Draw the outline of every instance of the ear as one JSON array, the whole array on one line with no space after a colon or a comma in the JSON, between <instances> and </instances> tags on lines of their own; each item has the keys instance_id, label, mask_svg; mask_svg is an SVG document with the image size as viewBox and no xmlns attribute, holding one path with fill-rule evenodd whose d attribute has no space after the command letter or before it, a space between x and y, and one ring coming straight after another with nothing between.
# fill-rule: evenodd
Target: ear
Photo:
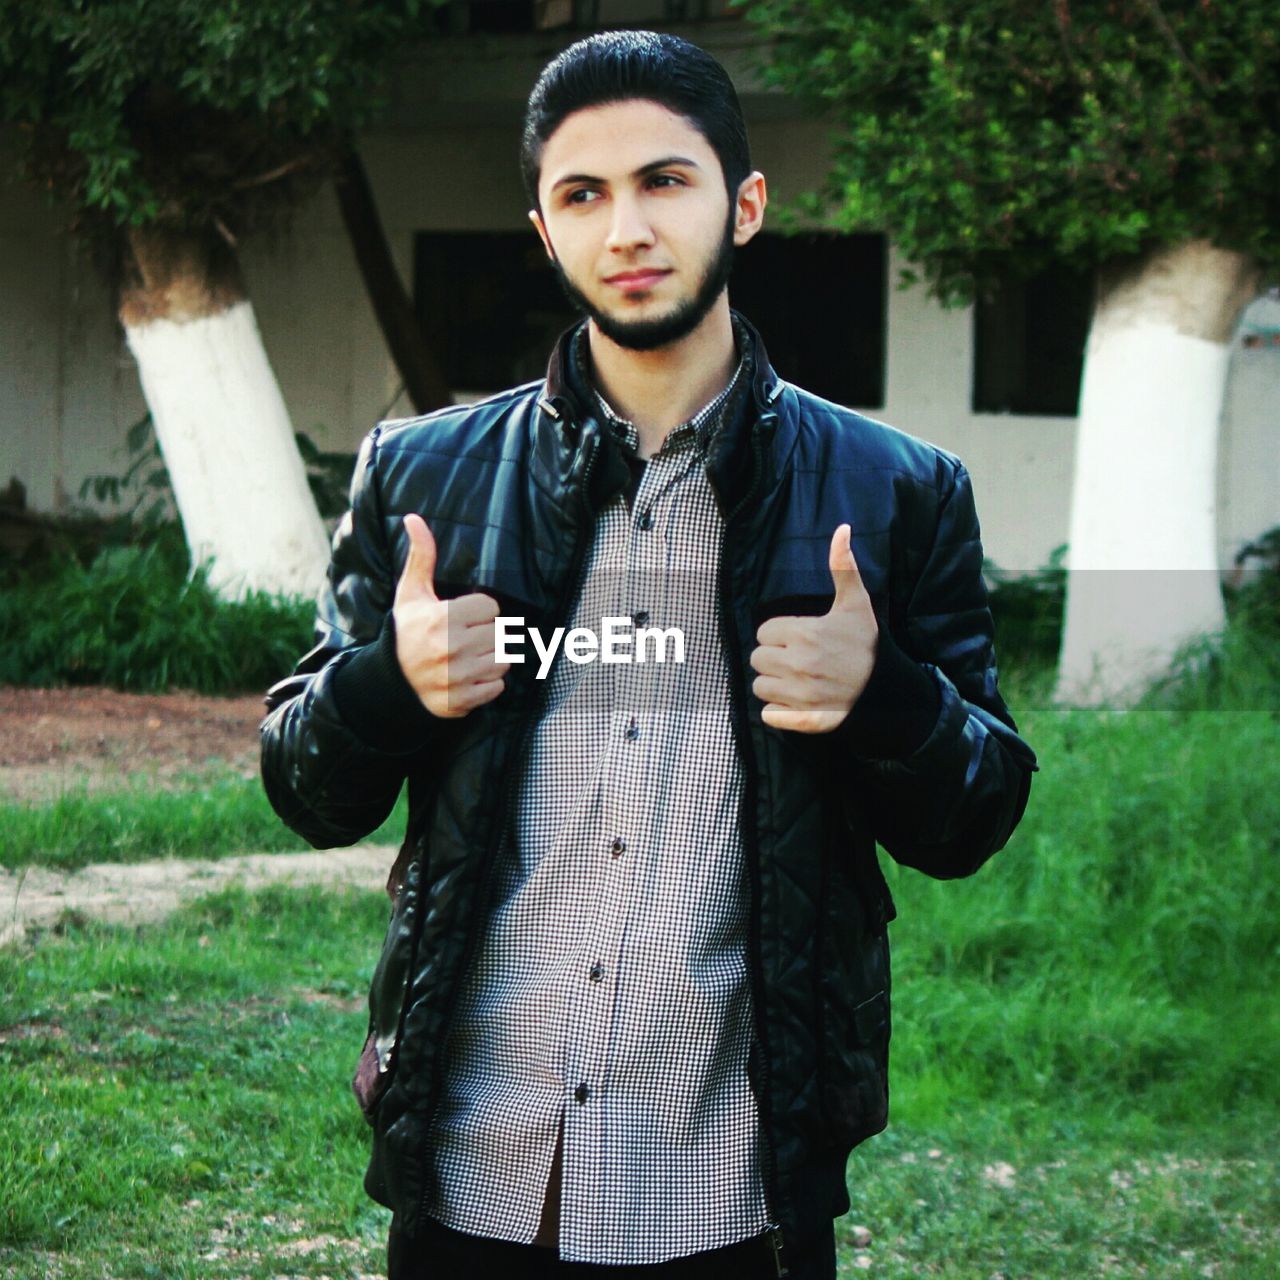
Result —
<instances>
[{"instance_id":1,"label":"ear","mask_svg":"<svg viewBox=\"0 0 1280 1280\"><path fill-rule=\"evenodd\" d=\"M528 217L536 230L543 244L548 257L554 263L556 258L546 227L541 214L536 208L528 212Z\"/></svg>"},{"instance_id":2,"label":"ear","mask_svg":"<svg viewBox=\"0 0 1280 1280\"><path fill-rule=\"evenodd\" d=\"M762 227L767 199L767 190L764 175L758 171L753 171L739 186L736 203L734 225L734 246L742 246L752 239Z\"/></svg>"}]
</instances>

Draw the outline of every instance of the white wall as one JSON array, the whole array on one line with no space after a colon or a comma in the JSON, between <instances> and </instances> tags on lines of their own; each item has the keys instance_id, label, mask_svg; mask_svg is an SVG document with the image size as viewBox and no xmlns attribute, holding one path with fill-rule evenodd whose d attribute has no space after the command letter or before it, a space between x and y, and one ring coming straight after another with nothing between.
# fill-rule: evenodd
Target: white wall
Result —
<instances>
[{"instance_id":1,"label":"white wall","mask_svg":"<svg viewBox=\"0 0 1280 1280\"><path fill-rule=\"evenodd\" d=\"M145 411L132 360L123 347L103 286L66 230L66 211L50 208L40 195L13 182L0 187L0 489L15 476L26 488L29 508L56 512L77 504L81 482L87 475L119 473L125 466L124 436ZM0 165L9 171L12 153L0 145Z\"/></svg>"}]
</instances>

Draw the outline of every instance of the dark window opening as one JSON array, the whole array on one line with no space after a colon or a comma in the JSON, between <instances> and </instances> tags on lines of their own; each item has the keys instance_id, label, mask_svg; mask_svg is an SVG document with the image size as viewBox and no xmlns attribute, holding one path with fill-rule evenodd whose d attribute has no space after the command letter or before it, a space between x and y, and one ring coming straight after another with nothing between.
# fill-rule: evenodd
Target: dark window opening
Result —
<instances>
[{"instance_id":1,"label":"dark window opening","mask_svg":"<svg viewBox=\"0 0 1280 1280\"><path fill-rule=\"evenodd\" d=\"M555 338L577 318L561 291L536 233L528 232L459 232L419 233L415 238L415 303L425 336L443 363L448 383L454 390L492 392L543 376Z\"/></svg>"},{"instance_id":2,"label":"dark window opening","mask_svg":"<svg viewBox=\"0 0 1280 1280\"><path fill-rule=\"evenodd\" d=\"M884 404L886 242L882 236L847 236L825 233L786 236L764 233L739 252L730 286L731 301L759 329L773 364L782 376L839 403L868 408ZM532 232L422 232L415 237L415 302L425 335L441 359L450 385L458 391L489 392L541 377L555 339L578 318L561 291L539 241Z\"/></svg>"},{"instance_id":3,"label":"dark window opening","mask_svg":"<svg viewBox=\"0 0 1280 1280\"><path fill-rule=\"evenodd\" d=\"M760 331L771 362L782 377L837 403L866 408L882 407L884 395L887 240L880 235L815 232L787 236L764 232L739 251L730 286L731 301Z\"/></svg>"},{"instance_id":4,"label":"dark window opening","mask_svg":"<svg viewBox=\"0 0 1280 1280\"><path fill-rule=\"evenodd\" d=\"M974 353L973 408L975 412L1071 416L1077 413L1084 353L1093 305L1093 276L1063 267L1053 267L1029 279L1005 279L977 302L974 311Z\"/></svg>"}]
</instances>

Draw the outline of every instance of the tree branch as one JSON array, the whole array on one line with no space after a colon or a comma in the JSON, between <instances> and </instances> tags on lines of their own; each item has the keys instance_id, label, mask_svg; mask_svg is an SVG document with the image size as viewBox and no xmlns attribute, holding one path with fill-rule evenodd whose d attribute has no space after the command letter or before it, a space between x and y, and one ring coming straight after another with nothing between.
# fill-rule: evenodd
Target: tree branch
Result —
<instances>
[{"instance_id":1,"label":"tree branch","mask_svg":"<svg viewBox=\"0 0 1280 1280\"><path fill-rule=\"evenodd\" d=\"M313 157L308 154L297 157L261 174L236 180L232 185L233 190L243 190L265 185L278 180L312 164Z\"/></svg>"},{"instance_id":2,"label":"tree branch","mask_svg":"<svg viewBox=\"0 0 1280 1280\"><path fill-rule=\"evenodd\" d=\"M1163 11L1158 0L1141 0L1153 24L1205 93L1212 96L1214 87L1201 70L1189 56Z\"/></svg>"}]
</instances>

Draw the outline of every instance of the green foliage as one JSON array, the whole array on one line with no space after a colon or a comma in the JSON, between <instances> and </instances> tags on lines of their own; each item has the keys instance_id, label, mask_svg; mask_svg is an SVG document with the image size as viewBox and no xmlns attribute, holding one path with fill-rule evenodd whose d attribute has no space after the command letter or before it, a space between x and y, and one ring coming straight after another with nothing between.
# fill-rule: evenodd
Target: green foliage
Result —
<instances>
[{"instance_id":1,"label":"green foliage","mask_svg":"<svg viewBox=\"0 0 1280 1280\"><path fill-rule=\"evenodd\" d=\"M153 428L151 416L149 412L130 427L126 434L126 450L130 460L121 474L97 474L86 477L79 490L81 500L92 497L97 503L119 506L128 503L124 520L130 525L137 521L145 526L151 526L167 518L173 498L170 480Z\"/></svg>"},{"instance_id":2,"label":"green foliage","mask_svg":"<svg viewBox=\"0 0 1280 1280\"><path fill-rule=\"evenodd\" d=\"M1037 709L1025 712L1021 726L1042 760L1024 821L1005 850L973 881L942 885L902 871L891 877L902 917L895 930L899 987L900 1069L920 1083L912 1119L932 1125L944 1117L956 1092L999 1100L1028 1128L1049 1132L1072 1119L1058 1104L1116 1110L1115 1124L1137 1134L1157 1126L1201 1123L1210 1098L1214 1125L1229 1130L1257 1104L1280 1108L1280 1088L1267 1047L1280 1032L1280 1016L1266 991L1267 976L1280 954L1280 890L1273 872L1280 846L1280 724L1268 711L1177 712L1147 709L1118 713Z\"/></svg>"},{"instance_id":3,"label":"green foliage","mask_svg":"<svg viewBox=\"0 0 1280 1280\"><path fill-rule=\"evenodd\" d=\"M37 5L24 0L0 0L0 120L19 124L29 170L40 182L113 225L165 223L241 230L266 211L287 205L325 177L325 160L340 133L360 127L380 105L379 84L398 43L424 31L432 0L388 0L360 4L337 0L167 0L162 5L145 0L55 0Z\"/></svg>"},{"instance_id":4,"label":"green foliage","mask_svg":"<svg viewBox=\"0 0 1280 1280\"><path fill-rule=\"evenodd\" d=\"M991 561L984 562L984 574L989 582L989 603L993 618L996 647L1002 669L1009 665L1043 667L1055 664L1059 653L1066 591L1066 570L1061 563L1066 554L1066 543L1053 550L1047 565L1031 574L1014 574L1000 569Z\"/></svg>"},{"instance_id":5,"label":"green foliage","mask_svg":"<svg viewBox=\"0 0 1280 1280\"><path fill-rule=\"evenodd\" d=\"M309 645L313 612L311 603L254 593L239 601L223 601L209 588L206 569L189 574L186 553L171 533L142 545L104 547L87 566L71 558L51 562L40 571L13 578L0 595L0 683L27 685L102 684L126 690L153 691L174 687L209 693L261 690L281 677Z\"/></svg>"},{"instance_id":6,"label":"green foliage","mask_svg":"<svg viewBox=\"0 0 1280 1280\"><path fill-rule=\"evenodd\" d=\"M944 298L965 298L1000 266L1034 272L1055 261L1083 268L1202 236L1272 264L1280 261L1280 143L1280 29L1266 0L1054 0L912 0L889 6L870 0L744 0L746 12L768 37L769 81L829 113L835 125L833 167L825 190L805 205L842 228L887 231Z\"/></svg>"},{"instance_id":7,"label":"green foliage","mask_svg":"<svg viewBox=\"0 0 1280 1280\"><path fill-rule=\"evenodd\" d=\"M1270 637L1280 648L1280 526L1275 526L1244 546L1235 556L1236 574L1227 588L1228 607L1235 613L1247 616L1256 628Z\"/></svg>"}]
</instances>

